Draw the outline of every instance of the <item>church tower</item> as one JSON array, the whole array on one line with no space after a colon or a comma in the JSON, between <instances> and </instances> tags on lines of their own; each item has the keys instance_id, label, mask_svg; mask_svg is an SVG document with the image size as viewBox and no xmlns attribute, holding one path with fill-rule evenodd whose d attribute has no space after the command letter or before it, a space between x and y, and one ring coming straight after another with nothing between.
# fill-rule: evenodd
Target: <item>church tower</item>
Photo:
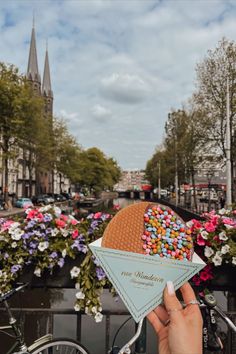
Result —
<instances>
[{"instance_id":1,"label":"church tower","mask_svg":"<svg viewBox=\"0 0 236 354\"><path fill-rule=\"evenodd\" d=\"M33 25L31 37L30 48L28 61L27 74L26 76L30 83L31 83L33 90L36 94L41 95L41 79L38 68L37 54L36 45L34 23L33 21Z\"/></svg>"},{"instance_id":2,"label":"church tower","mask_svg":"<svg viewBox=\"0 0 236 354\"><path fill-rule=\"evenodd\" d=\"M48 49L46 46L46 50L44 68L43 80L42 89L42 96L44 97L45 103L45 115L52 118L53 114L53 92L51 88L51 84L50 71L48 53Z\"/></svg>"}]
</instances>

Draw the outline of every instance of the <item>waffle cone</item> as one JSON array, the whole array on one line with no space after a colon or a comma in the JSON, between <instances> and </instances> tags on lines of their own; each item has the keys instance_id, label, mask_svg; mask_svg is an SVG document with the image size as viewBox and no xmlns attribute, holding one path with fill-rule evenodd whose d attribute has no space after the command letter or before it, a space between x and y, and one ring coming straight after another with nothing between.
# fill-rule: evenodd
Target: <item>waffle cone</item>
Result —
<instances>
[{"instance_id":1,"label":"waffle cone","mask_svg":"<svg viewBox=\"0 0 236 354\"><path fill-rule=\"evenodd\" d=\"M128 206L120 210L110 222L106 228L102 240L102 247L104 247L126 251L131 252L144 254L144 251L142 247L143 243L141 238L144 231L144 215L147 209L152 205L161 205L156 203L146 202L140 202ZM181 219L176 213L175 215L181 220ZM167 210L171 208L166 207Z\"/></svg>"}]
</instances>

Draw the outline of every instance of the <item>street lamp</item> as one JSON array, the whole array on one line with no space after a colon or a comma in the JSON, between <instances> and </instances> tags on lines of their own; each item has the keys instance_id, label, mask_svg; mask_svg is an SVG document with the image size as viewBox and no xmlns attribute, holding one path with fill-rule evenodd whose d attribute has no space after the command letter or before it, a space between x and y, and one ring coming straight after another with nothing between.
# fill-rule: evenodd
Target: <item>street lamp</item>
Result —
<instances>
[{"instance_id":1,"label":"street lamp","mask_svg":"<svg viewBox=\"0 0 236 354\"><path fill-rule=\"evenodd\" d=\"M232 188L231 161L231 145L230 124L230 112L229 91L229 80L227 76L227 80L226 101L226 150L226 200L226 204L227 208L230 208L232 204Z\"/></svg>"},{"instance_id":2,"label":"street lamp","mask_svg":"<svg viewBox=\"0 0 236 354\"><path fill-rule=\"evenodd\" d=\"M160 161L158 164L158 199L162 198L161 197L161 177L160 172L161 174L161 170Z\"/></svg>"}]
</instances>

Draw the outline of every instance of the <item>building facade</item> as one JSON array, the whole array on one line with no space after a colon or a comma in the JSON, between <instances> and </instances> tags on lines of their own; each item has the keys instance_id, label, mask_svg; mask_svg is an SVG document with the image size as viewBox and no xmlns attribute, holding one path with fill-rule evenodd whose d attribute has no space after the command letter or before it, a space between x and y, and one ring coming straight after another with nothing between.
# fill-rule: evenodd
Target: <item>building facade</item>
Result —
<instances>
[{"instance_id":1,"label":"building facade","mask_svg":"<svg viewBox=\"0 0 236 354\"><path fill-rule=\"evenodd\" d=\"M5 188L9 194L19 197L30 197L39 194L67 192L70 191L70 182L68 178L55 170L42 172L38 172L34 169L30 169L29 164L29 151L18 149L17 158L8 161L8 166L9 172L8 179L8 183L7 187L4 178L4 170L3 166L0 166L0 188L3 194ZM44 104L43 118L53 122L53 93L51 85L50 69L49 62L48 49L46 46L43 75L43 80L41 83L41 77L38 66L35 29L33 24L30 44L26 77L32 88L32 93L43 98ZM2 161L1 156L1 150L0 153L0 161Z\"/></svg>"}]
</instances>

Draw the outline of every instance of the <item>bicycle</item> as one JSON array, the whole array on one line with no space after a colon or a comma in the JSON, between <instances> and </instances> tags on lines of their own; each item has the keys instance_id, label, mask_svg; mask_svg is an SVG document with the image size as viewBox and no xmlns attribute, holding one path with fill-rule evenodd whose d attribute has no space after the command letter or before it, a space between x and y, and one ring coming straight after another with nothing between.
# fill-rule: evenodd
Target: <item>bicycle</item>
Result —
<instances>
[{"instance_id":1,"label":"bicycle","mask_svg":"<svg viewBox=\"0 0 236 354\"><path fill-rule=\"evenodd\" d=\"M65 338L53 338L52 334L48 334L36 340L29 346L26 345L23 332L21 331L21 327L17 320L13 315L10 307L7 300L11 297L17 292L25 288L29 284L22 284L15 288L0 296L0 303L4 304L9 320L9 324L4 326L0 326L0 331L7 334L9 330L14 333L11 335L15 340L15 342L8 352L5 354L66 354L64 353L73 354L89 354L88 350L78 342L74 340Z\"/></svg>"},{"instance_id":2,"label":"bicycle","mask_svg":"<svg viewBox=\"0 0 236 354\"><path fill-rule=\"evenodd\" d=\"M52 334L48 334L36 340L28 347L25 343L23 334L17 320L14 318L7 300L17 292L25 288L29 284L22 284L6 293L0 297L0 303L4 303L9 320L9 325L4 326L0 326L0 331L6 332L8 330L12 330L15 341L14 345L11 348L6 354L63 354L67 353L74 354L89 354L89 351L81 344L75 340L64 338L53 338ZM213 312L216 312L224 321L232 331L236 333L236 327L230 319L218 306L216 300L212 294L206 294L200 301L200 309L209 313L210 321L205 321L205 324L203 328L203 346L204 350L208 350L219 351L222 347L222 343L218 334L215 317ZM144 319L143 319L138 323L136 332L132 338L121 348L115 345L116 338L121 329L132 317L129 317L118 329L114 337L112 346L108 353L109 354L131 354L131 348L141 335ZM209 338L211 343L209 349Z\"/></svg>"},{"instance_id":3,"label":"bicycle","mask_svg":"<svg viewBox=\"0 0 236 354\"><path fill-rule=\"evenodd\" d=\"M199 306L203 316L204 321L203 330L203 353L211 351L212 352L218 352L223 349L223 345L218 330L217 322L215 316L215 312L219 315L233 332L236 333L236 326L231 320L220 308L217 304L215 297L210 293L204 295L199 301ZM111 348L108 354L131 354L131 347L138 338L142 331L143 320L140 321L137 327L137 331L128 343L124 345L121 349L117 346L115 346L115 341L117 336L121 329L132 317L129 317L118 329L114 337L113 343Z\"/></svg>"}]
</instances>

